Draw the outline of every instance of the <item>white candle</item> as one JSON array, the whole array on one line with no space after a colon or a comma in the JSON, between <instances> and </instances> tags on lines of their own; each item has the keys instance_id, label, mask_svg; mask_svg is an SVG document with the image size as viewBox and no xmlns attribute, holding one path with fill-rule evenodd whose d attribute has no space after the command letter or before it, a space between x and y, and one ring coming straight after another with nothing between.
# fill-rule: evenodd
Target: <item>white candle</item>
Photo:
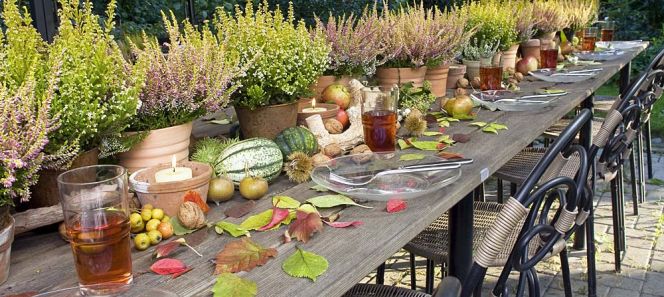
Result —
<instances>
[{"instance_id":1,"label":"white candle","mask_svg":"<svg viewBox=\"0 0 664 297\"><path fill-rule=\"evenodd\" d=\"M156 183L172 182L177 181L187 180L192 178L192 169L185 167L176 167L176 157L177 156L173 155L172 160L172 167L165 169L159 171L155 173L155 177Z\"/></svg>"},{"instance_id":2,"label":"white candle","mask_svg":"<svg viewBox=\"0 0 664 297\"><path fill-rule=\"evenodd\" d=\"M307 113L322 112L327 110L327 108L321 107L316 108L316 101L314 98L311 103L311 108L305 108L301 111L304 113Z\"/></svg>"}]
</instances>

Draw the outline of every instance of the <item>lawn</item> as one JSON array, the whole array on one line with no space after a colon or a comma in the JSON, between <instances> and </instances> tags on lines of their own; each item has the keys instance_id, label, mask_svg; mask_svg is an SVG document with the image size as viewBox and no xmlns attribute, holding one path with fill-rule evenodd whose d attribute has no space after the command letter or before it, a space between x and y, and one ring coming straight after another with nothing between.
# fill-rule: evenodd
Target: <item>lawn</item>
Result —
<instances>
[{"instance_id":1,"label":"lawn","mask_svg":"<svg viewBox=\"0 0 664 297\"><path fill-rule=\"evenodd\" d=\"M653 134L657 137L664 137L664 100L658 100L655 105L653 111L651 121L651 129ZM611 80L610 79L611 83L606 84L601 87L596 91L596 95L605 96L617 96L618 92L618 86L616 80Z\"/></svg>"}]
</instances>

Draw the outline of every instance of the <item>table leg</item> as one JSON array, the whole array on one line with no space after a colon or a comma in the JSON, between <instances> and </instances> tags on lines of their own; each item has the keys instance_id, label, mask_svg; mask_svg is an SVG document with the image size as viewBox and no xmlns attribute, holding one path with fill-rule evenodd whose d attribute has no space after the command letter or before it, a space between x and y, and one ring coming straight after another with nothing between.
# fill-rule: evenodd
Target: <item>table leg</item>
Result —
<instances>
[{"instance_id":1,"label":"table leg","mask_svg":"<svg viewBox=\"0 0 664 297\"><path fill-rule=\"evenodd\" d=\"M449 212L449 227L450 245L449 249L450 253L449 261L450 263L449 270L449 274L456 277L462 282L468 273L472 265L473 229L473 193L471 192L455 205Z\"/></svg>"},{"instance_id":2,"label":"table leg","mask_svg":"<svg viewBox=\"0 0 664 297\"><path fill-rule=\"evenodd\" d=\"M588 150L592 143L592 120L586 123L580 130L579 139L581 145ZM583 250L585 247L585 226L580 226L575 233L574 239L574 243L573 248L576 250ZM588 108L593 113L594 101L594 94L592 94L584 100L581 104L581 108ZM592 197L589 198L592 199Z\"/></svg>"}]
</instances>

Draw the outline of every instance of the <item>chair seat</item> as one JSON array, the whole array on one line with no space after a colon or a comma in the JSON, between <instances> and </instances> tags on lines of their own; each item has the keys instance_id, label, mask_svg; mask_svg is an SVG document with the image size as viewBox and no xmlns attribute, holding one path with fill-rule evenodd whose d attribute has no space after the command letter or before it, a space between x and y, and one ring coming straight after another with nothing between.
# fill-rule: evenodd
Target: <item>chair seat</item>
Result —
<instances>
[{"instance_id":1,"label":"chair seat","mask_svg":"<svg viewBox=\"0 0 664 297\"><path fill-rule=\"evenodd\" d=\"M431 295L425 293L397 287L391 286L368 284L357 284L343 295L343 297L430 297Z\"/></svg>"},{"instance_id":2,"label":"chair seat","mask_svg":"<svg viewBox=\"0 0 664 297\"><path fill-rule=\"evenodd\" d=\"M523 183L537 163L542 157L546 151L546 148L536 148L530 147L524 149L515 156L498 170L493 174L496 178L508 181L519 185ZM579 158L577 154L572 154L570 157L569 162L562 167L561 175L573 178L578 169Z\"/></svg>"},{"instance_id":3,"label":"chair seat","mask_svg":"<svg viewBox=\"0 0 664 297\"><path fill-rule=\"evenodd\" d=\"M564 129L568 126L572 119L563 118L553 125L546 130L542 135L543 136L549 138L557 138ZM598 133L603 122L603 119L599 118L594 118L592 125L592 134L595 135Z\"/></svg>"}]
</instances>

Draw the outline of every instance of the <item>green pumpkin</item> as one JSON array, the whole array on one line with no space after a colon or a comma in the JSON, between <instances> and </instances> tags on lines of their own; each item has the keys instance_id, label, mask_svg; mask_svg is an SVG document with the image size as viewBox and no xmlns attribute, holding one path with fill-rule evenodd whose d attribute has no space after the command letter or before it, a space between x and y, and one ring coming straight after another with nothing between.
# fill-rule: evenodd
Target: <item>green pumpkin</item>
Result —
<instances>
[{"instance_id":1,"label":"green pumpkin","mask_svg":"<svg viewBox=\"0 0 664 297\"><path fill-rule=\"evenodd\" d=\"M319 152L317 139L311 131L303 127L292 127L284 130L275 138L275 142L281 151L285 160L292 152L303 152L310 156L311 156Z\"/></svg>"}]
</instances>

